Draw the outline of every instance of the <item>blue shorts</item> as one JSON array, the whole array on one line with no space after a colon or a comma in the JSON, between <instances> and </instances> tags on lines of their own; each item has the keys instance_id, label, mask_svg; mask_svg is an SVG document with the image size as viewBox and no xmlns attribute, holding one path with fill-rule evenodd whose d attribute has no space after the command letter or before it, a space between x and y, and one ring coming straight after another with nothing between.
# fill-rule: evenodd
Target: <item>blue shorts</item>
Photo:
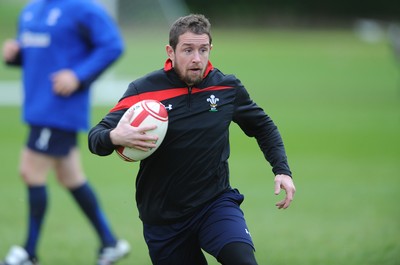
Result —
<instances>
[{"instance_id":1,"label":"blue shorts","mask_svg":"<svg viewBox=\"0 0 400 265\"><path fill-rule=\"evenodd\" d=\"M215 200L189 219L183 222L170 225L152 225L144 224L144 236L149 249L150 256L153 264L160 265L194 265L207 264L202 249L216 258L223 247L229 243L238 242L246 243L254 247L249 230L246 224L243 213L239 206L245 198L237 189L232 189L221 195Z\"/></svg>"},{"instance_id":2,"label":"blue shorts","mask_svg":"<svg viewBox=\"0 0 400 265\"><path fill-rule=\"evenodd\" d=\"M67 156L72 148L77 145L77 133L69 131L45 127L37 126L30 126L29 135L27 141L27 147L32 150L38 152L48 155L52 156L59 157Z\"/></svg>"}]
</instances>

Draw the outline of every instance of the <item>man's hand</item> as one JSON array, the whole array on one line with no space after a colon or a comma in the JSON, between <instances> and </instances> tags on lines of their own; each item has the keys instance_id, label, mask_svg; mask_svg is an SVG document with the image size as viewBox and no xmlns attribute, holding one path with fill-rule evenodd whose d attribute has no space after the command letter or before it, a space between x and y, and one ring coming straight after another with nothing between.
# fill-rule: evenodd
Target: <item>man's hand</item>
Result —
<instances>
[{"instance_id":1,"label":"man's hand","mask_svg":"<svg viewBox=\"0 0 400 265\"><path fill-rule=\"evenodd\" d=\"M130 121L133 115L134 111L133 110L128 112L122 117L117 126L117 127L110 132L110 136L111 140L114 145L124 146L138 149L144 151L148 151L148 150L156 147L155 143L158 139L158 136L151 134L146 134L146 131L152 130L156 128L156 125L147 125L136 127L131 126L129 121Z\"/></svg>"},{"instance_id":2,"label":"man's hand","mask_svg":"<svg viewBox=\"0 0 400 265\"><path fill-rule=\"evenodd\" d=\"M281 189L285 190L286 194L285 198L281 201L277 202L276 205L279 209L284 209L288 208L292 201L296 190L292 179L290 176L282 174L278 174L280 175L276 175L274 182L275 182L275 195L278 195L281 191Z\"/></svg>"},{"instance_id":3,"label":"man's hand","mask_svg":"<svg viewBox=\"0 0 400 265\"><path fill-rule=\"evenodd\" d=\"M3 58L5 62L11 62L15 60L20 50L20 46L18 42L16 40L12 39L7 39L4 43L2 48Z\"/></svg>"},{"instance_id":4,"label":"man's hand","mask_svg":"<svg viewBox=\"0 0 400 265\"><path fill-rule=\"evenodd\" d=\"M71 70L66 69L58 71L52 74L51 79L51 80L53 84L53 91L57 94L65 97L69 96L79 88L80 83L77 77L73 71Z\"/></svg>"}]
</instances>

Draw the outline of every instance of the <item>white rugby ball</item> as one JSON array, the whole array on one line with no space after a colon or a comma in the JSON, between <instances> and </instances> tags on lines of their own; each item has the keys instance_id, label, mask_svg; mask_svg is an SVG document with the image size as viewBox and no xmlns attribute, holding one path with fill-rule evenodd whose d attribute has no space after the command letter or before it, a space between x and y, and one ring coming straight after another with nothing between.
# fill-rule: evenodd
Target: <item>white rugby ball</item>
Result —
<instances>
[{"instance_id":1,"label":"white rugby ball","mask_svg":"<svg viewBox=\"0 0 400 265\"><path fill-rule=\"evenodd\" d=\"M133 111L135 111L130 121L130 124L135 127L138 127L142 125L157 125L156 129L147 132L158 135L158 139L156 142L156 147L151 149L147 151L143 151L138 149L128 147L120 146L115 150L118 155L124 160L129 162L133 162L142 160L148 157L156 151L161 144L166 134L168 127L168 113L163 104L156 100L152 100L143 100L137 103L132 106L125 112L124 116Z\"/></svg>"}]
</instances>

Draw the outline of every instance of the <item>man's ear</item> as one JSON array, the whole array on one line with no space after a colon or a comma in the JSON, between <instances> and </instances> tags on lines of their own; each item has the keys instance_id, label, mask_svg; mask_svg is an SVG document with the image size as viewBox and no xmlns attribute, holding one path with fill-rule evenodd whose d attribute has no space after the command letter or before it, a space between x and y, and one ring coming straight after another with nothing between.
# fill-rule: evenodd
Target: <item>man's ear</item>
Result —
<instances>
[{"instance_id":1,"label":"man's ear","mask_svg":"<svg viewBox=\"0 0 400 265\"><path fill-rule=\"evenodd\" d=\"M174 51L172 47L173 46L167 45L166 46L166 50L168 58L172 60L173 62L174 56Z\"/></svg>"}]
</instances>

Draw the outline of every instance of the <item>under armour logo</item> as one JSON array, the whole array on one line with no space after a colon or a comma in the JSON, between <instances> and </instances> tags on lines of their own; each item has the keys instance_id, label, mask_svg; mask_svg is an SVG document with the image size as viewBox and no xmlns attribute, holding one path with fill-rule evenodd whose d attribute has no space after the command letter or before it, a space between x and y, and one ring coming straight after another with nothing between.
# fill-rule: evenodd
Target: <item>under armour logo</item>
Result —
<instances>
[{"instance_id":1,"label":"under armour logo","mask_svg":"<svg viewBox=\"0 0 400 265\"><path fill-rule=\"evenodd\" d=\"M164 105L165 109L168 110L172 110L172 104L167 104L169 105Z\"/></svg>"}]
</instances>

